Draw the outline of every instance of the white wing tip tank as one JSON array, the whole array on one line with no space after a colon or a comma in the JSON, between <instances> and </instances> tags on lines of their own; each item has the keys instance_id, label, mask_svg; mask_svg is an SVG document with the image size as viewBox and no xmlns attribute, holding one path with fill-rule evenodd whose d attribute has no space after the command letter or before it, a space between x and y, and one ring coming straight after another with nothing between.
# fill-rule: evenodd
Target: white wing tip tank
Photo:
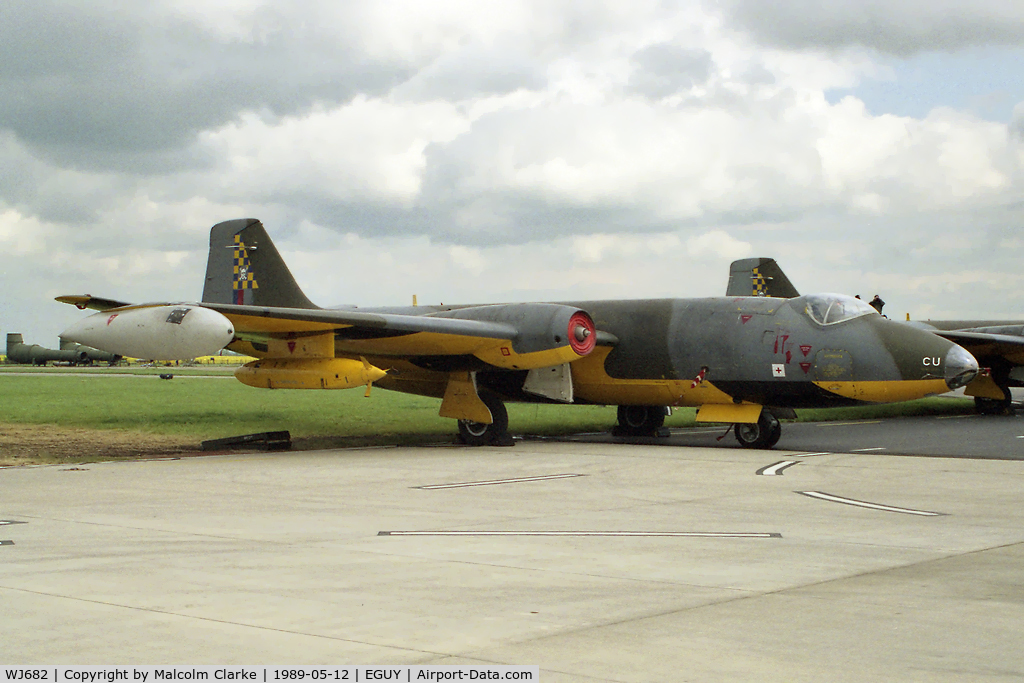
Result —
<instances>
[{"instance_id":1,"label":"white wing tip tank","mask_svg":"<svg viewBox=\"0 0 1024 683\"><path fill-rule=\"evenodd\" d=\"M164 304L145 306L134 306L97 313L77 322L62 333L62 338L124 356L153 360L187 360L199 356L216 354L234 339L234 327L230 320L220 313L201 306L186 304Z\"/></svg>"}]
</instances>

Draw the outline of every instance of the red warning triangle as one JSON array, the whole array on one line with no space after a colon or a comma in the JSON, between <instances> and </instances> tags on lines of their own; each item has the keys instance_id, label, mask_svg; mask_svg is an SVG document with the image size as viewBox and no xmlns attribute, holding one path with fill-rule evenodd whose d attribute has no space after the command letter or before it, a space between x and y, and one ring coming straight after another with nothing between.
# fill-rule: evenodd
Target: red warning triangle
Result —
<instances>
[{"instance_id":1,"label":"red warning triangle","mask_svg":"<svg viewBox=\"0 0 1024 683\"><path fill-rule=\"evenodd\" d=\"M810 369L812 364L808 362L803 362L799 363L800 368L805 372L805 374L809 372L809 368Z\"/></svg>"}]
</instances>

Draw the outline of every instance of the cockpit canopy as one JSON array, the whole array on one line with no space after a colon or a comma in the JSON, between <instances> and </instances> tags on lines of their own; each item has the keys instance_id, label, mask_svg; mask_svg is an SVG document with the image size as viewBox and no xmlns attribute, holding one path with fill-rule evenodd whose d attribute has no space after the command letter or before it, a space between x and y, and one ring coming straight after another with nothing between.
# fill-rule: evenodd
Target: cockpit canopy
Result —
<instances>
[{"instance_id":1,"label":"cockpit canopy","mask_svg":"<svg viewBox=\"0 0 1024 683\"><path fill-rule=\"evenodd\" d=\"M869 314L877 314L876 310L867 303L859 299L841 294L825 293L804 296L806 314L819 325L832 325Z\"/></svg>"}]
</instances>

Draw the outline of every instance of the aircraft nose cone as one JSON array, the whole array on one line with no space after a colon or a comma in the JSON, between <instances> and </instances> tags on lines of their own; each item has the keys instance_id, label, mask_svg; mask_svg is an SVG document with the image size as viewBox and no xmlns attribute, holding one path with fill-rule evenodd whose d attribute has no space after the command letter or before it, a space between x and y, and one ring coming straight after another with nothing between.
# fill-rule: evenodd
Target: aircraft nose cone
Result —
<instances>
[{"instance_id":1,"label":"aircraft nose cone","mask_svg":"<svg viewBox=\"0 0 1024 683\"><path fill-rule=\"evenodd\" d=\"M967 350L955 344L947 353L945 359L945 382L951 390L962 387L970 383L977 375L979 371L979 366L975 358Z\"/></svg>"}]
</instances>

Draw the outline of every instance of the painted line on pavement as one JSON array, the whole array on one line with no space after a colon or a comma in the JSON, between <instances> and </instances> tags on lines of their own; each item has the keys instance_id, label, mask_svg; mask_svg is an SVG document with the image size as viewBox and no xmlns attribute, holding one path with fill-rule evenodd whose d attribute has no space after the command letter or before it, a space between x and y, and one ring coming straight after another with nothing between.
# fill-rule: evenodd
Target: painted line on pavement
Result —
<instances>
[{"instance_id":1,"label":"painted line on pavement","mask_svg":"<svg viewBox=\"0 0 1024 683\"><path fill-rule=\"evenodd\" d=\"M879 504L845 498L818 491L795 491L795 493L822 500L882 511L901 513L922 516L945 516L945 513L917 510Z\"/></svg>"},{"instance_id":2,"label":"painted line on pavement","mask_svg":"<svg viewBox=\"0 0 1024 683\"><path fill-rule=\"evenodd\" d=\"M416 486L410 488L426 490L432 490L495 485L515 483L552 480L588 476L583 474L568 473L566 474L557 474L505 479L443 484Z\"/></svg>"},{"instance_id":3,"label":"painted line on pavement","mask_svg":"<svg viewBox=\"0 0 1024 683\"><path fill-rule=\"evenodd\" d=\"M833 454L830 452L813 452L809 453L796 453L792 454L792 457L808 457L826 455Z\"/></svg>"},{"instance_id":4,"label":"painted line on pavement","mask_svg":"<svg viewBox=\"0 0 1024 683\"><path fill-rule=\"evenodd\" d=\"M756 475L769 476L782 476L782 472L789 467L799 463L799 461L794 461L786 460L762 468L756 471Z\"/></svg>"},{"instance_id":5,"label":"painted line on pavement","mask_svg":"<svg viewBox=\"0 0 1024 683\"><path fill-rule=\"evenodd\" d=\"M883 421L879 420L872 421L841 422L823 423L819 423L814 426L821 427L844 426L851 426L873 424L879 424Z\"/></svg>"},{"instance_id":6,"label":"painted line on pavement","mask_svg":"<svg viewBox=\"0 0 1024 683\"><path fill-rule=\"evenodd\" d=\"M870 448L853 449L851 452L865 452L885 450L887 449L884 447L872 447Z\"/></svg>"},{"instance_id":7,"label":"painted line on pavement","mask_svg":"<svg viewBox=\"0 0 1024 683\"><path fill-rule=\"evenodd\" d=\"M711 538L782 538L781 533L773 532L724 532L620 531L543 531L539 530L529 531L490 531L455 530L451 531L379 531L377 536L497 536L501 537L520 536L579 537L688 537Z\"/></svg>"}]
</instances>

